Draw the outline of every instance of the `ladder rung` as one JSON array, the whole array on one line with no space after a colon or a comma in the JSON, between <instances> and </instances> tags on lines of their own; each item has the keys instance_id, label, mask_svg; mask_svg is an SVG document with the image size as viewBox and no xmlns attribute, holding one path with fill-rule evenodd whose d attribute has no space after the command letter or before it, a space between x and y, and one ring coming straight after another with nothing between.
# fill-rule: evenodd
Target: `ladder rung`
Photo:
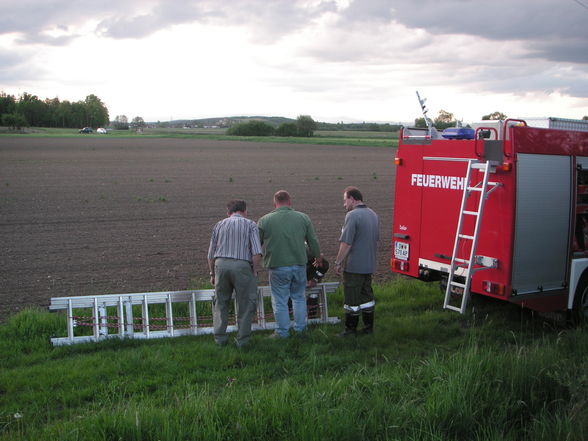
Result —
<instances>
[{"instance_id":1,"label":"ladder rung","mask_svg":"<svg viewBox=\"0 0 588 441\"><path fill-rule=\"evenodd\" d=\"M472 215L476 216L480 213L473 211L463 211L463 214Z\"/></svg>"},{"instance_id":2,"label":"ladder rung","mask_svg":"<svg viewBox=\"0 0 588 441\"><path fill-rule=\"evenodd\" d=\"M470 191L480 191L480 192L484 190L480 187L475 187L469 186L466 188Z\"/></svg>"},{"instance_id":3,"label":"ladder rung","mask_svg":"<svg viewBox=\"0 0 588 441\"><path fill-rule=\"evenodd\" d=\"M474 238L474 236L467 235L461 234L459 234L458 237L464 239L468 239L473 240Z\"/></svg>"},{"instance_id":4,"label":"ladder rung","mask_svg":"<svg viewBox=\"0 0 588 441\"><path fill-rule=\"evenodd\" d=\"M451 284L450 285L458 287L465 288L466 285L462 283L453 281L449 283Z\"/></svg>"},{"instance_id":5,"label":"ladder rung","mask_svg":"<svg viewBox=\"0 0 588 441\"><path fill-rule=\"evenodd\" d=\"M454 311L460 312L460 313L462 312L461 308L453 306L448 304L448 305L445 306L446 309L450 309Z\"/></svg>"},{"instance_id":6,"label":"ladder rung","mask_svg":"<svg viewBox=\"0 0 588 441\"><path fill-rule=\"evenodd\" d=\"M469 263L470 261L466 259L459 258L455 258L454 261L460 263Z\"/></svg>"}]
</instances>

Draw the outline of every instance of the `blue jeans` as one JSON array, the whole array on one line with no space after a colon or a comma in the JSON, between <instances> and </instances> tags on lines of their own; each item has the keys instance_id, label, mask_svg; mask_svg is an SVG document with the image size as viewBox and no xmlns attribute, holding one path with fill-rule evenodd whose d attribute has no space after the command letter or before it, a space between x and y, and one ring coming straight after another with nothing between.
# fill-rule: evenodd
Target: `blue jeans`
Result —
<instances>
[{"instance_id":1,"label":"blue jeans","mask_svg":"<svg viewBox=\"0 0 588 441\"><path fill-rule=\"evenodd\" d=\"M307 325L307 310L305 294L306 282L306 267L303 265L295 265L291 266L278 267L269 269L269 280L272 293L272 305L277 327L275 332L282 337L287 337L290 326L290 318L288 308L288 299L291 298L293 307L295 325L293 329L297 332L303 332Z\"/></svg>"}]
</instances>

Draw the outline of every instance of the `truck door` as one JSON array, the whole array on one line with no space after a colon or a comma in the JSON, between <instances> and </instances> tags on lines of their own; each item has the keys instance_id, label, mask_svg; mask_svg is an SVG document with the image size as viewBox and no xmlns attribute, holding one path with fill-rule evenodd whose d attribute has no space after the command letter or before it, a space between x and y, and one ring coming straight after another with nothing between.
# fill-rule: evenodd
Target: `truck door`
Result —
<instances>
[{"instance_id":1,"label":"truck door","mask_svg":"<svg viewBox=\"0 0 588 441\"><path fill-rule=\"evenodd\" d=\"M560 289L566 285L566 276L570 236L572 192L572 156L528 154L519 153L517 156L515 236L514 241L512 285L514 295Z\"/></svg>"}]
</instances>

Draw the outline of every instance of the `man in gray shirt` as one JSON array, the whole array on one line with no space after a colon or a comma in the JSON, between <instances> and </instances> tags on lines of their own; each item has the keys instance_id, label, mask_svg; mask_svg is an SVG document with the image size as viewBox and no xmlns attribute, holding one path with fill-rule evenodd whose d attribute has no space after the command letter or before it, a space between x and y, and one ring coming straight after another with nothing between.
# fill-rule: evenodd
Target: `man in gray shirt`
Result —
<instances>
[{"instance_id":1,"label":"man in gray shirt","mask_svg":"<svg viewBox=\"0 0 588 441\"><path fill-rule=\"evenodd\" d=\"M377 259L377 245L379 238L379 220L377 214L364 204L361 192L355 187L346 187L343 196L344 206L347 212L340 239L340 245L337 257L335 261L335 272L339 275L343 274L345 321L345 330L339 335L344 336L357 335L357 328L361 314L364 326L361 333L370 335L373 331L375 302L372 287L372 273L376 271Z\"/></svg>"}]
</instances>

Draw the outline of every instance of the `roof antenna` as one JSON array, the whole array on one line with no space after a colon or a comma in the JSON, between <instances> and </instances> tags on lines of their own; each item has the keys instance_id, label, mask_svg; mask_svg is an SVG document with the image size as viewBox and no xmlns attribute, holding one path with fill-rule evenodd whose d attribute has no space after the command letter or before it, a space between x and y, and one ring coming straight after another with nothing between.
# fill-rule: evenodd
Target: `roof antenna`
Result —
<instances>
[{"instance_id":1,"label":"roof antenna","mask_svg":"<svg viewBox=\"0 0 588 441\"><path fill-rule=\"evenodd\" d=\"M438 138L438 133L436 129L433 125L432 121L427 115L428 110L425 105L426 99L427 98L421 98L419 93L417 90L416 93L419 103L421 107L424 119L428 129L429 135L432 138L430 139L434 139Z\"/></svg>"}]
</instances>

